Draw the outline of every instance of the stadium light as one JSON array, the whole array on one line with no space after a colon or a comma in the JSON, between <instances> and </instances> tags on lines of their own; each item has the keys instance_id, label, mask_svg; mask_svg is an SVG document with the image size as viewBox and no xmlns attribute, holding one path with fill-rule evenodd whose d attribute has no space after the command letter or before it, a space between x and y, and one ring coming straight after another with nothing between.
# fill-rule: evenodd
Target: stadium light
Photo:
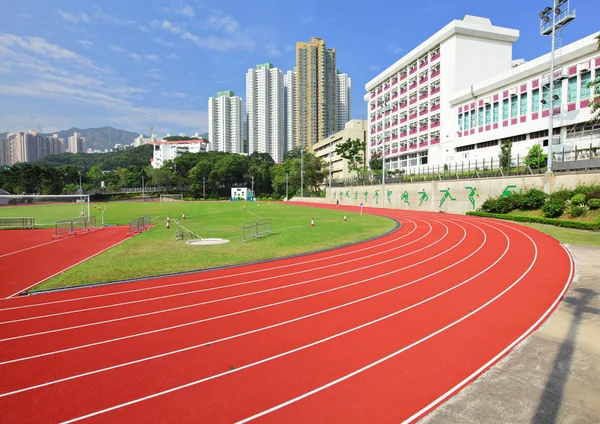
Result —
<instances>
[{"instance_id":1,"label":"stadium light","mask_svg":"<svg viewBox=\"0 0 600 424\"><path fill-rule=\"evenodd\" d=\"M330 135L329 140L329 193L330 197L332 194L332 154L333 156L332 149L332 145L333 135Z\"/></svg>"},{"instance_id":2,"label":"stadium light","mask_svg":"<svg viewBox=\"0 0 600 424\"><path fill-rule=\"evenodd\" d=\"M556 88L554 79L555 51L555 46L556 30L560 29L575 19L575 10L570 14L570 0L554 0L554 7L545 7L539 14L541 20L540 25L540 35L551 36L550 70L548 87L550 100L549 102L548 129L548 150L547 169L546 173L552 173L552 168L553 140L554 136L553 131L553 119L555 102L559 100L559 96L554 93ZM556 83L562 83L562 75ZM548 103L542 99L542 104Z\"/></svg>"}]
</instances>

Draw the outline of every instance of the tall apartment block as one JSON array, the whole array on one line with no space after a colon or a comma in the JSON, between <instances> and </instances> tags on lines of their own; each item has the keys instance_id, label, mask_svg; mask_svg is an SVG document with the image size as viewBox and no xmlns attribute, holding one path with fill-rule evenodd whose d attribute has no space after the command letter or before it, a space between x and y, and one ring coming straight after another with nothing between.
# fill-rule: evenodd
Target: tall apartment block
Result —
<instances>
[{"instance_id":1,"label":"tall apartment block","mask_svg":"<svg viewBox=\"0 0 600 424\"><path fill-rule=\"evenodd\" d=\"M244 131L243 108L243 102L241 97L235 96L233 91L226 91L218 92L216 98L210 97L208 101L208 137L211 144L211 150L220 151L239 154L243 153L243 139Z\"/></svg>"},{"instance_id":2,"label":"tall apartment block","mask_svg":"<svg viewBox=\"0 0 600 424\"><path fill-rule=\"evenodd\" d=\"M336 93L337 78L336 67L336 50L327 48L324 40L314 37L308 42L298 42L296 46L296 144L305 145L311 150L314 143L336 132L336 114L337 110Z\"/></svg>"},{"instance_id":3,"label":"tall apartment block","mask_svg":"<svg viewBox=\"0 0 600 424\"><path fill-rule=\"evenodd\" d=\"M59 154L65 151L63 138L59 138L56 134L50 137L40 135L33 129L28 132L9 133L4 141L0 145L2 151L0 154L0 164L5 165L11 165L18 163L31 162L35 160L51 154Z\"/></svg>"},{"instance_id":4,"label":"tall apartment block","mask_svg":"<svg viewBox=\"0 0 600 424\"><path fill-rule=\"evenodd\" d=\"M273 67L270 63L257 65L255 69L249 69L246 75L246 102L248 137L248 153L252 155L253 152L268 153L276 163L282 163L284 152L284 91L283 74L281 70Z\"/></svg>"},{"instance_id":5,"label":"tall apartment block","mask_svg":"<svg viewBox=\"0 0 600 424\"><path fill-rule=\"evenodd\" d=\"M85 137L81 137L79 133L75 132L73 136L68 137L68 151L71 153L85 153L87 150L87 142Z\"/></svg>"},{"instance_id":6,"label":"tall apartment block","mask_svg":"<svg viewBox=\"0 0 600 424\"><path fill-rule=\"evenodd\" d=\"M287 71L284 77L284 138L285 142L284 149L284 154L292 150L297 145L296 140L296 70L291 71Z\"/></svg>"},{"instance_id":7,"label":"tall apartment block","mask_svg":"<svg viewBox=\"0 0 600 424\"><path fill-rule=\"evenodd\" d=\"M345 124L351 120L352 113L351 108L351 78L347 74L338 72L337 74L336 97L337 104L336 123L336 130L341 131L345 129Z\"/></svg>"}]
</instances>

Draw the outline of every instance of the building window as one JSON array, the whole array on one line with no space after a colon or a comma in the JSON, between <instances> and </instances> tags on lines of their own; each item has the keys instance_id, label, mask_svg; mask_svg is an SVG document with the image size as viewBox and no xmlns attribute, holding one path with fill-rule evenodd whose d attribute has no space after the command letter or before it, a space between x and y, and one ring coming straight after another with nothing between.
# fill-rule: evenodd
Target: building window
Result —
<instances>
[{"instance_id":1,"label":"building window","mask_svg":"<svg viewBox=\"0 0 600 424\"><path fill-rule=\"evenodd\" d=\"M491 105L486 105L485 108L485 122L486 124L490 124L491 120Z\"/></svg>"},{"instance_id":2,"label":"building window","mask_svg":"<svg viewBox=\"0 0 600 424\"><path fill-rule=\"evenodd\" d=\"M464 115L460 114L458 116L458 130L461 131L463 130L463 116Z\"/></svg>"},{"instance_id":3,"label":"building window","mask_svg":"<svg viewBox=\"0 0 600 424\"><path fill-rule=\"evenodd\" d=\"M515 96L511 97L511 118L515 118L518 114L518 98L515 94Z\"/></svg>"},{"instance_id":4,"label":"building window","mask_svg":"<svg viewBox=\"0 0 600 424\"><path fill-rule=\"evenodd\" d=\"M476 126L476 115L475 110L472 110L471 113L470 127L473 128L477 127Z\"/></svg>"},{"instance_id":5,"label":"building window","mask_svg":"<svg viewBox=\"0 0 600 424\"><path fill-rule=\"evenodd\" d=\"M540 100L539 95L539 89L536 89L532 91L532 113L537 113L539 110L539 104Z\"/></svg>"},{"instance_id":6,"label":"building window","mask_svg":"<svg viewBox=\"0 0 600 424\"><path fill-rule=\"evenodd\" d=\"M469 113L467 110L464 115L464 130L468 130L470 127L470 122Z\"/></svg>"},{"instance_id":7,"label":"building window","mask_svg":"<svg viewBox=\"0 0 600 424\"><path fill-rule=\"evenodd\" d=\"M568 79L567 98L567 102L570 103L577 101L577 77L572 77Z\"/></svg>"},{"instance_id":8,"label":"building window","mask_svg":"<svg viewBox=\"0 0 600 424\"><path fill-rule=\"evenodd\" d=\"M478 110L478 126L483 126L483 120L484 116L483 111L483 107L480 107Z\"/></svg>"},{"instance_id":9,"label":"building window","mask_svg":"<svg viewBox=\"0 0 600 424\"><path fill-rule=\"evenodd\" d=\"M580 100L582 100L589 99L591 95L591 88L587 86L591 80L591 71L586 72L581 74L580 95Z\"/></svg>"},{"instance_id":10,"label":"building window","mask_svg":"<svg viewBox=\"0 0 600 424\"><path fill-rule=\"evenodd\" d=\"M509 115L509 106L508 99L504 99L503 101L502 108L502 118L503 120L507 120Z\"/></svg>"},{"instance_id":11,"label":"building window","mask_svg":"<svg viewBox=\"0 0 600 424\"><path fill-rule=\"evenodd\" d=\"M520 116L523 116L527 114L528 105L527 104L527 93L523 93L521 94L520 103Z\"/></svg>"},{"instance_id":12,"label":"building window","mask_svg":"<svg viewBox=\"0 0 600 424\"><path fill-rule=\"evenodd\" d=\"M493 106L493 122L496 123L498 122L499 114L499 103L497 102L495 102Z\"/></svg>"},{"instance_id":13,"label":"building window","mask_svg":"<svg viewBox=\"0 0 600 424\"><path fill-rule=\"evenodd\" d=\"M543 87L542 92L542 98L543 102L542 105L542 109L544 110L549 108L549 88L547 87Z\"/></svg>"}]
</instances>

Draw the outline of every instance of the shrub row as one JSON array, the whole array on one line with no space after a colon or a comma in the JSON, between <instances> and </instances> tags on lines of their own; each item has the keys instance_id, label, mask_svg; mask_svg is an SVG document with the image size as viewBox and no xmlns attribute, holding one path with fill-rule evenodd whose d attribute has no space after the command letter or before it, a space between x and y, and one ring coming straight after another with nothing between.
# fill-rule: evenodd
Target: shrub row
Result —
<instances>
[{"instance_id":1,"label":"shrub row","mask_svg":"<svg viewBox=\"0 0 600 424\"><path fill-rule=\"evenodd\" d=\"M566 228L578 229L583 230L600 231L600 219L593 223L547 218L536 217L516 216L493 213L474 211L466 212L467 215L499 219L520 222L536 223L556 226Z\"/></svg>"}]
</instances>

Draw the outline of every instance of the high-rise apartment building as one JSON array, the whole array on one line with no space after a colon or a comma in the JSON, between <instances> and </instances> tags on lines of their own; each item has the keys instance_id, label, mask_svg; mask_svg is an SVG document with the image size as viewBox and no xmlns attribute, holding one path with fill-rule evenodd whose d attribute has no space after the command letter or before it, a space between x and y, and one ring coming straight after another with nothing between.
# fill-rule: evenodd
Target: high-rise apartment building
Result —
<instances>
[{"instance_id":1,"label":"high-rise apartment building","mask_svg":"<svg viewBox=\"0 0 600 424\"><path fill-rule=\"evenodd\" d=\"M293 72L288 70L284 77L284 137L285 141L284 148L284 154L292 150L296 145L296 72L294 68Z\"/></svg>"},{"instance_id":2,"label":"high-rise apartment building","mask_svg":"<svg viewBox=\"0 0 600 424\"><path fill-rule=\"evenodd\" d=\"M337 104L336 123L336 130L341 131L345 129L345 124L351 120L351 100L351 78L347 74L338 72L337 74L336 97Z\"/></svg>"},{"instance_id":3,"label":"high-rise apartment building","mask_svg":"<svg viewBox=\"0 0 600 424\"><path fill-rule=\"evenodd\" d=\"M268 153L276 163L282 163L284 151L284 98L283 75L281 70L273 67L270 63L257 65L255 69L249 69L246 76L246 102L248 137L248 153L252 155L253 152Z\"/></svg>"},{"instance_id":4,"label":"high-rise apartment building","mask_svg":"<svg viewBox=\"0 0 600 424\"><path fill-rule=\"evenodd\" d=\"M298 42L296 46L296 144L305 145L310 149L314 143L336 132L336 85L337 81L336 66L336 50L327 48L324 40L314 37L308 43Z\"/></svg>"},{"instance_id":5,"label":"high-rise apartment building","mask_svg":"<svg viewBox=\"0 0 600 424\"><path fill-rule=\"evenodd\" d=\"M34 130L30 130L28 133L22 132L7 135L6 141L4 142L3 155L4 159L0 158L0 164L11 165L18 163L31 162L47 155L63 153L64 149L63 139L59 138L56 134L51 137L43 136L39 134Z\"/></svg>"},{"instance_id":6,"label":"high-rise apartment building","mask_svg":"<svg viewBox=\"0 0 600 424\"><path fill-rule=\"evenodd\" d=\"M242 154L243 150L244 120L243 122L243 102L240 96L235 96L233 91L226 91L218 92L216 98L210 97L208 101L208 137L211 144L211 150Z\"/></svg>"},{"instance_id":7,"label":"high-rise apartment building","mask_svg":"<svg viewBox=\"0 0 600 424\"><path fill-rule=\"evenodd\" d=\"M87 150L86 142L86 138L81 136L79 133L75 132L73 136L68 137L68 151L71 153L85 153Z\"/></svg>"}]
</instances>

